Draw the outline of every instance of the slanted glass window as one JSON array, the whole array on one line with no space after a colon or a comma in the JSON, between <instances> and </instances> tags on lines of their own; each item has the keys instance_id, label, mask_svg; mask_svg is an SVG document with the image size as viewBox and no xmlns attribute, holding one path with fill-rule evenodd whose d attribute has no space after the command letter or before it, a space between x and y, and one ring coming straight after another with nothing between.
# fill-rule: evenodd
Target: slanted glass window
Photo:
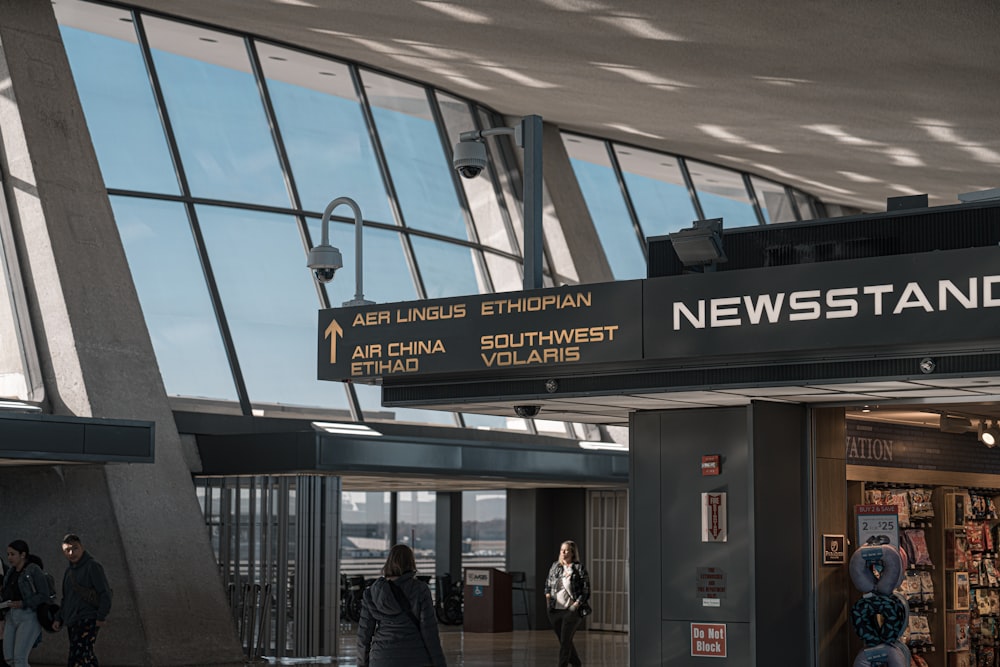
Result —
<instances>
[{"instance_id":1,"label":"slanted glass window","mask_svg":"<svg viewBox=\"0 0 1000 667\"><path fill-rule=\"evenodd\" d=\"M737 172L706 164L688 160L687 166L701 204L705 219L722 218L725 229L759 224L741 175Z\"/></svg>"},{"instance_id":2,"label":"slanted glass window","mask_svg":"<svg viewBox=\"0 0 1000 667\"><path fill-rule=\"evenodd\" d=\"M452 179L450 159L443 149L441 137L431 112L426 89L389 77L364 70L361 75L405 223L409 227L465 240L472 240Z\"/></svg>"},{"instance_id":3,"label":"slanted glass window","mask_svg":"<svg viewBox=\"0 0 1000 667\"><path fill-rule=\"evenodd\" d=\"M634 228L604 142L575 135L563 135L564 143L596 230L616 280L643 278L646 274L646 262L639 239Z\"/></svg>"},{"instance_id":4,"label":"slanted glass window","mask_svg":"<svg viewBox=\"0 0 1000 667\"><path fill-rule=\"evenodd\" d=\"M180 190L130 13L119 9L97 4L59 1L54 7L80 99L105 183L110 188L177 194Z\"/></svg>"},{"instance_id":5,"label":"slanted glass window","mask_svg":"<svg viewBox=\"0 0 1000 667\"><path fill-rule=\"evenodd\" d=\"M485 246L509 253L513 253L512 231L502 211L497 196L496 175L493 159L482 174L474 179L460 178L475 226L479 242ZM437 96L450 145L457 143L462 132L476 129L468 103L438 92ZM485 253L485 259L493 284L494 291L508 291L522 289L522 278L519 264L497 254Z\"/></svg>"},{"instance_id":6,"label":"slanted glass window","mask_svg":"<svg viewBox=\"0 0 1000 667\"><path fill-rule=\"evenodd\" d=\"M183 206L177 203L127 197L112 197L111 201L117 224L165 387L168 395L237 401L237 393L186 213Z\"/></svg>"},{"instance_id":7,"label":"slanted glass window","mask_svg":"<svg viewBox=\"0 0 1000 667\"><path fill-rule=\"evenodd\" d=\"M423 281L427 298L432 299L488 292L479 277L475 263L476 251L468 247L412 235L411 241Z\"/></svg>"},{"instance_id":8,"label":"slanted glass window","mask_svg":"<svg viewBox=\"0 0 1000 667\"><path fill-rule=\"evenodd\" d=\"M296 220L290 216L200 205L196 210L251 403L256 404L278 404L347 409L346 393L341 383L316 380L317 331L316 317L319 301L311 272L304 266L305 252Z\"/></svg>"},{"instance_id":9,"label":"slanted glass window","mask_svg":"<svg viewBox=\"0 0 1000 667\"><path fill-rule=\"evenodd\" d=\"M400 407L382 407L381 402L381 386L357 384L353 385L366 421L386 421L431 424L442 426L458 426L457 415L451 412Z\"/></svg>"},{"instance_id":10,"label":"slanted glass window","mask_svg":"<svg viewBox=\"0 0 1000 667\"><path fill-rule=\"evenodd\" d=\"M396 231L373 227L365 227L363 233L362 284L365 299L379 303L388 303L418 299L412 274L404 252L402 235ZM345 266L337 273L335 280L321 287L327 290L331 307L338 307L345 302L353 299L356 291L355 226L330 219L330 244L340 249ZM313 245L319 244L321 237L321 222L310 218L309 225ZM335 209L334 214L352 214L347 206Z\"/></svg>"},{"instance_id":11,"label":"slanted glass window","mask_svg":"<svg viewBox=\"0 0 1000 667\"><path fill-rule=\"evenodd\" d=\"M157 73L191 193L195 197L286 207L290 204L285 182L256 81L252 73L244 40L238 37L157 18L146 18L144 22Z\"/></svg>"},{"instance_id":12,"label":"slanted glass window","mask_svg":"<svg viewBox=\"0 0 1000 667\"><path fill-rule=\"evenodd\" d=\"M803 192L797 190L793 190L793 194L799 210L799 214L802 220L816 219L817 215L816 209L813 198Z\"/></svg>"},{"instance_id":13,"label":"slanted glass window","mask_svg":"<svg viewBox=\"0 0 1000 667\"><path fill-rule=\"evenodd\" d=\"M311 211L323 211L328 203L336 197L347 196L357 201L365 219L390 224L395 224L363 114L348 67L340 63L258 41L256 46L302 207Z\"/></svg>"},{"instance_id":14,"label":"slanted glass window","mask_svg":"<svg viewBox=\"0 0 1000 667\"><path fill-rule=\"evenodd\" d=\"M483 430L505 430L525 433L529 431L528 420L517 417L515 417L512 412L511 416L487 415L481 414L463 413L463 418L467 428L473 428Z\"/></svg>"},{"instance_id":15,"label":"slanted glass window","mask_svg":"<svg viewBox=\"0 0 1000 667\"><path fill-rule=\"evenodd\" d=\"M767 224L795 221L796 219L792 204L783 185L754 176L751 179L756 192L757 199Z\"/></svg>"},{"instance_id":16,"label":"slanted glass window","mask_svg":"<svg viewBox=\"0 0 1000 667\"><path fill-rule=\"evenodd\" d=\"M6 199L2 187L0 187L0 399L15 399L25 401L40 402L45 398L37 356L33 343L25 299L13 243Z\"/></svg>"},{"instance_id":17,"label":"slanted glass window","mask_svg":"<svg viewBox=\"0 0 1000 667\"><path fill-rule=\"evenodd\" d=\"M615 152L633 205L646 237L663 235L690 227L697 216L691 197L686 185L677 159L671 156L635 148L615 145Z\"/></svg>"}]
</instances>

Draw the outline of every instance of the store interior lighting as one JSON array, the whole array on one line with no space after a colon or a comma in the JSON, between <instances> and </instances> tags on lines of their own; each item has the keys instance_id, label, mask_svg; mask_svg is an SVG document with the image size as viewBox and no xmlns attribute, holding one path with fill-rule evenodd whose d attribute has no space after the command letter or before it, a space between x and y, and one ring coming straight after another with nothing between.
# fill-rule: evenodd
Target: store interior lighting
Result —
<instances>
[{"instance_id":1,"label":"store interior lighting","mask_svg":"<svg viewBox=\"0 0 1000 667\"><path fill-rule=\"evenodd\" d=\"M990 426L986 427L986 420L982 420L979 425L979 440L988 447L993 448L1000 440L1000 426L999 428L995 419Z\"/></svg>"},{"instance_id":2,"label":"store interior lighting","mask_svg":"<svg viewBox=\"0 0 1000 667\"><path fill-rule=\"evenodd\" d=\"M951 433L955 434L966 433L975 430L970 419L965 417L959 417L943 414L940 418L939 425L940 431L944 433Z\"/></svg>"}]
</instances>

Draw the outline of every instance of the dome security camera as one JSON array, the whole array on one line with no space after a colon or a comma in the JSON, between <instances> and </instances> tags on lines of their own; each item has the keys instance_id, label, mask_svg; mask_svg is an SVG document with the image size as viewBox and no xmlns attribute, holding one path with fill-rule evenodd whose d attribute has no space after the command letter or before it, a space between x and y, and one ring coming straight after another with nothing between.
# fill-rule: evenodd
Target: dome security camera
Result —
<instances>
[{"instance_id":1,"label":"dome security camera","mask_svg":"<svg viewBox=\"0 0 1000 667\"><path fill-rule=\"evenodd\" d=\"M488 162L485 144L479 141L461 141L454 146L453 161L453 166L462 177L472 179L480 175Z\"/></svg>"},{"instance_id":2,"label":"dome security camera","mask_svg":"<svg viewBox=\"0 0 1000 667\"><path fill-rule=\"evenodd\" d=\"M541 406L537 405L514 405L514 411L517 416L523 418L533 418L539 414Z\"/></svg>"},{"instance_id":3,"label":"dome security camera","mask_svg":"<svg viewBox=\"0 0 1000 667\"><path fill-rule=\"evenodd\" d=\"M312 269L317 280L321 283L325 284L331 282L334 278L335 272L343 266L343 261L341 253L336 247L325 245L321 245L313 248L309 251L307 264L308 268Z\"/></svg>"}]
</instances>

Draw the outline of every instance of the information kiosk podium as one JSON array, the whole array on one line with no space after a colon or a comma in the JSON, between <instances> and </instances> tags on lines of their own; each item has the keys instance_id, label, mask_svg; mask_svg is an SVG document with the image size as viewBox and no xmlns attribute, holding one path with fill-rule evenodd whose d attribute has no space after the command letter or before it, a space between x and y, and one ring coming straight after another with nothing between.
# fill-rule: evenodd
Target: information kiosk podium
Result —
<instances>
[{"instance_id":1,"label":"information kiosk podium","mask_svg":"<svg viewBox=\"0 0 1000 667\"><path fill-rule=\"evenodd\" d=\"M465 574L464 597L464 632L511 632L513 628L512 603L512 581L509 573L495 569L468 569Z\"/></svg>"}]
</instances>

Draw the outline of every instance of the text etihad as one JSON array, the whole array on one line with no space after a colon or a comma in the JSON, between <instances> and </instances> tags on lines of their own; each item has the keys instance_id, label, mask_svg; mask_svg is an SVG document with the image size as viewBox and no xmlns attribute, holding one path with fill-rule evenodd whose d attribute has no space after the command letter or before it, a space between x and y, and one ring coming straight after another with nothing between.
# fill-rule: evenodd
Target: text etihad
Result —
<instances>
[{"instance_id":1,"label":"text etihad","mask_svg":"<svg viewBox=\"0 0 1000 667\"><path fill-rule=\"evenodd\" d=\"M901 288L891 284L807 290L703 299L692 302L675 301L672 306L673 330L678 331L685 326L700 329L814 320L855 318L861 315L883 316L918 311L933 313L955 308L974 309L1000 307L1000 275L968 278L968 285L960 286L950 280L943 279L933 283L908 282Z\"/></svg>"}]
</instances>

